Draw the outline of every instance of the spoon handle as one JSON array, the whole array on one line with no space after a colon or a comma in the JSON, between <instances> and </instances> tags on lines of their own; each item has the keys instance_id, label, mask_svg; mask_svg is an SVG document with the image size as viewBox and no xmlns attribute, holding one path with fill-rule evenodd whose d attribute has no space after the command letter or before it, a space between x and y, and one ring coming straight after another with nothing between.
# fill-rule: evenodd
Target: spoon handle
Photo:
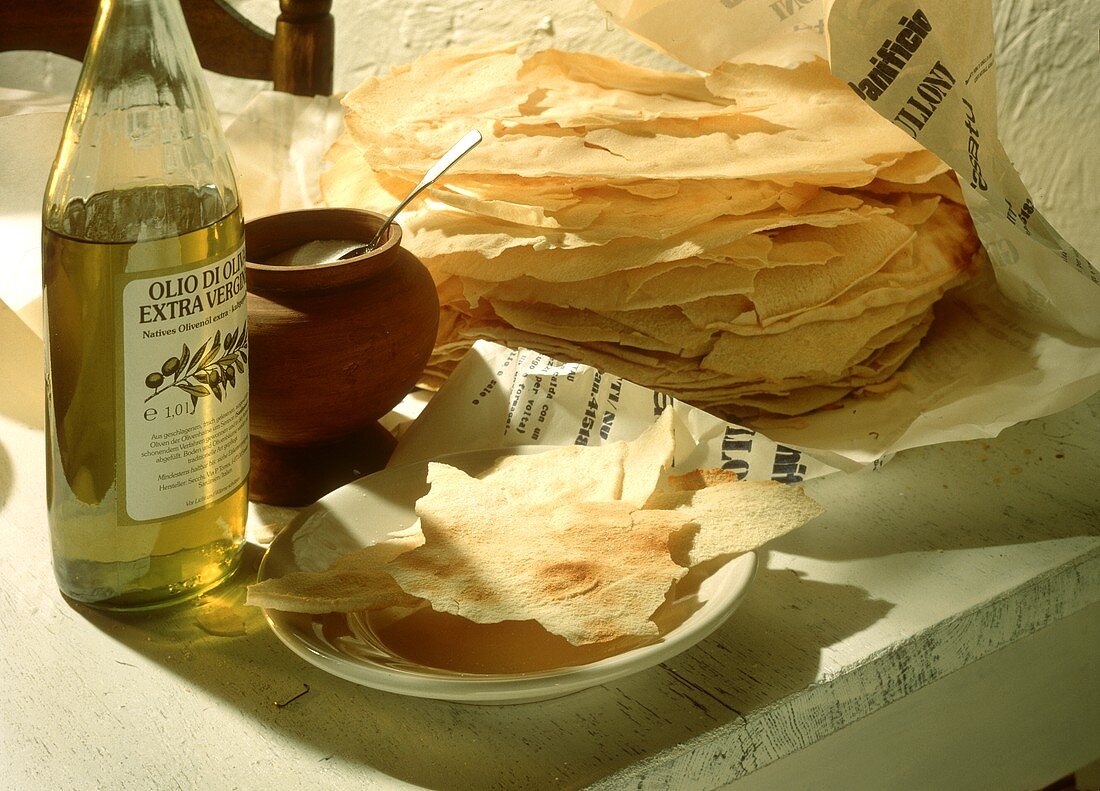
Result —
<instances>
[{"instance_id":1,"label":"spoon handle","mask_svg":"<svg viewBox=\"0 0 1100 791\"><path fill-rule=\"evenodd\" d=\"M381 239L384 232L402 210L425 189L433 183L462 157L482 141L482 134L476 130L471 130L452 146L444 156L428 171L417 185L394 210L378 230L374 238L369 245L369 249L375 248Z\"/></svg>"}]
</instances>

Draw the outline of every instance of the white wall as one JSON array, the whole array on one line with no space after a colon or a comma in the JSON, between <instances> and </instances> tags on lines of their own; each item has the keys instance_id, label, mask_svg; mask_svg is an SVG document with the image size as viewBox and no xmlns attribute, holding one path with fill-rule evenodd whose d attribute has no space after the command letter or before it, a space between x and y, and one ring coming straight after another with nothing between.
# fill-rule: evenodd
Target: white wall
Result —
<instances>
[{"instance_id":1,"label":"white wall","mask_svg":"<svg viewBox=\"0 0 1100 791\"><path fill-rule=\"evenodd\" d=\"M333 14L336 20L335 89L347 91L367 76L388 72L391 65L407 62L423 52L444 47L477 44L489 41L507 42L529 40L532 46L592 51L652 67L675 68L679 65L606 22L602 12L589 0L479 0L470 3L453 0L333 0ZM230 4L265 29L273 30L278 4L272 0L229 0Z\"/></svg>"},{"instance_id":2,"label":"white wall","mask_svg":"<svg viewBox=\"0 0 1100 791\"><path fill-rule=\"evenodd\" d=\"M1008 153L1040 208L1057 230L1094 264L1100 265L1100 0L994 0L1000 137Z\"/></svg>"},{"instance_id":3,"label":"white wall","mask_svg":"<svg viewBox=\"0 0 1100 791\"><path fill-rule=\"evenodd\" d=\"M1097 0L994 0L1002 140L1043 212L1061 232L1093 262L1100 261L1100 4ZM587 50L654 67L677 68L677 64L608 24L591 0L404 0L334 0L336 31L335 85L338 91L352 88L365 76L381 73L430 49L489 41L529 40L531 46ZM0 86L70 94L78 72L75 62L37 53L0 53ZM220 107L235 109L264 85L215 76L210 79ZM273 30L278 4L273 0L230 0L231 4L263 28Z\"/></svg>"}]
</instances>

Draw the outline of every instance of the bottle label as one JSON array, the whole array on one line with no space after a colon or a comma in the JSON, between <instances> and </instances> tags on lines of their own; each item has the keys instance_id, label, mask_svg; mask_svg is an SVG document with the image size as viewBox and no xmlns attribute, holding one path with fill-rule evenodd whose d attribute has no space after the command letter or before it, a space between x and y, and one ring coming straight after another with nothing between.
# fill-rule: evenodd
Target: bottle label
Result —
<instances>
[{"instance_id":1,"label":"bottle label","mask_svg":"<svg viewBox=\"0 0 1100 791\"><path fill-rule=\"evenodd\" d=\"M131 280L122 288L123 363L122 367L124 471L120 470L126 514L134 521L161 519L204 507L237 490L249 472L248 357L245 256L243 246L233 254L202 267L178 273Z\"/></svg>"}]
</instances>

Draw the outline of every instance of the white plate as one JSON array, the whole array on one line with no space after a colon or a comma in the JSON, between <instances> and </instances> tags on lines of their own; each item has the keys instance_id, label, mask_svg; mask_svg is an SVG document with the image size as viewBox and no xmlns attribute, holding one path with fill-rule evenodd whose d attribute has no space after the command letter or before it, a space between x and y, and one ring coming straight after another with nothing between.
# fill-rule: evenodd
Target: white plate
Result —
<instances>
[{"instance_id":1,"label":"white plate","mask_svg":"<svg viewBox=\"0 0 1100 791\"><path fill-rule=\"evenodd\" d=\"M522 703L552 698L611 681L668 660L715 631L740 603L755 573L756 555L747 553L719 565L694 569L674 586L668 601L652 616L662 632L657 640L646 644L626 639L594 646L574 647L530 621L482 625L424 608L367 613L310 615L264 610L274 633L288 648L318 668L358 684L400 694L466 703L487 704ZM427 491L425 461L375 473L340 488L299 514L272 542L259 567L259 580L279 577L294 570L325 570L338 555L375 543L393 531L410 527L415 520L414 502ZM544 445L451 454L440 459L475 476L502 455L545 451Z\"/></svg>"}]
</instances>

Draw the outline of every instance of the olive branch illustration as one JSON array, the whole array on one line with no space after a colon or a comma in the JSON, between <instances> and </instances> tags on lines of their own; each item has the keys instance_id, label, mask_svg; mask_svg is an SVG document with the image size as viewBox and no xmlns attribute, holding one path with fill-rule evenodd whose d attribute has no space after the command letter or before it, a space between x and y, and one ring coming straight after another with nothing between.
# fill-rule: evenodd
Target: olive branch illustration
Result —
<instances>
[{"instance_id":1,"label":"olive branch illustration","mask_svg":"<svg viewBox=\"0 0 1100 791\"><path fill-rule=\"evenodd\" d=\"M222 400L223 393L236 386L237 373L243 373L248 360L247 351L248 343L246 330L242 327L237 333L229 332L222 339L221 330L217 331L213 339L204 342L192 355L187 345L183 344L180 355L169 357L162 365L159 371L152 372L145 379L146 386L155 391L144 400L148 401L173 388L177 388L191 396L192 405L196 405L199 399L213 395L218 401Z\"/></svg>"}]
</instances>

